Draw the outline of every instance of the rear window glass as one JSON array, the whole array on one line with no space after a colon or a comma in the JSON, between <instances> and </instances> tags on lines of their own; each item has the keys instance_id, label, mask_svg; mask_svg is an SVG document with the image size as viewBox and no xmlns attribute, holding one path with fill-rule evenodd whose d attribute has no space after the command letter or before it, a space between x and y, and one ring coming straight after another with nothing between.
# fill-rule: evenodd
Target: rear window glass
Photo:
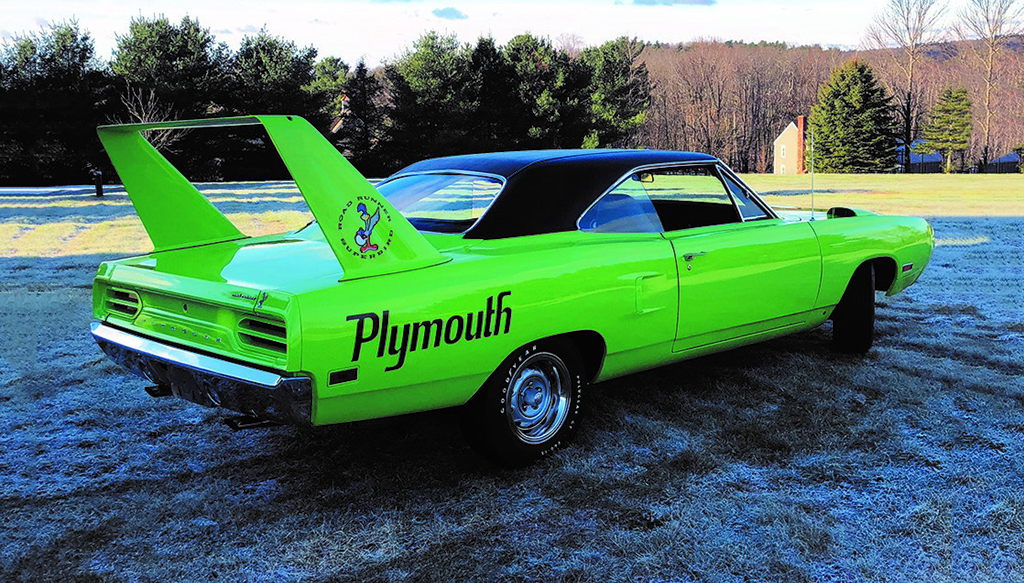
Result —
<instances>
[{"instance_id":1,"label":"rear window glass","mask_svg":"<svg viewBox=\"0 0 1024 583\"><path fill-rule=\"evenodd\" d=\"M504 184L497 179L483 176L462 174L421 174L402 176L380 184L376 187L417 230L444 233L462 233L470 228L495 199Z\"/></svg>"}]
</instances>

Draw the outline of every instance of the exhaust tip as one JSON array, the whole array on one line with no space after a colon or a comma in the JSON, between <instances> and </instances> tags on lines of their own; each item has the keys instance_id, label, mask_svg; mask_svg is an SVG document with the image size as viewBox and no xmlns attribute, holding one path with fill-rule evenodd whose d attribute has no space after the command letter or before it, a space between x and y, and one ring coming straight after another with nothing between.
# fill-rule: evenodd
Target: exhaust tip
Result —
<instances>
[{"instance_id":1,"label":"exhaust tip","mask_svg":"<svg viewBox=\"0 0 1024 583\"><path fill-rule=\"evenodd\" d=\"M169 397L173 395L172 389L169 387L161 385L154 386L145 387L146 393L155 398Z\"/></svg>"},{"instance_id":2,"label":"exhaust tip","mask_svg":"<svg viewBox=\"0 0 1024 583\"><path fill-rule=\"evenodd\" d=\"M281 426L282 424L277 422L258 418L251 416L238 416L238 417L223 418L224 423L231 429L235 431L260 428Z\"/></svg>"}]
</instances>

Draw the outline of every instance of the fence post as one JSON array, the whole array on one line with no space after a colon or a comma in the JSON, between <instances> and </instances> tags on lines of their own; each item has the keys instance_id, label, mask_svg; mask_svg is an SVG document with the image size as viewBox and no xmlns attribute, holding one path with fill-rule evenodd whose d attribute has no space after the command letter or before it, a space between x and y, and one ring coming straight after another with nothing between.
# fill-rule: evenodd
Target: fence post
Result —
<instances>
[{"instance_id":1,"label":"fence post","mask_svg":"<svg viewBox=\"0 0 1024 583\"><path fill-rule=\"evenodd\" d=\"M95 188L95 197L103 197L103 184L102 171L98 170L93 171L93 176Z\"/></svg>"}]
</instances>

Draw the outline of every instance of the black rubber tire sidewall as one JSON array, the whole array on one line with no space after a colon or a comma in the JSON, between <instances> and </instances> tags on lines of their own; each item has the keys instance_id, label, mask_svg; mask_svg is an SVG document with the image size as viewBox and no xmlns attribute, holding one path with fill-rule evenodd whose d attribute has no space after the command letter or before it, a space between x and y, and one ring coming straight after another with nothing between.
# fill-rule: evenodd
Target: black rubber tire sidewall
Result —
<instances>
[{"instance_id":1,"label":"black rubber tire sidewall","mask_svg":"<svg viewBox=\"0 0 1024 583\"><path fill-rule=\"evenodd\" d=\"M477 393L461 410L463 433L471 446L490 461L506 467L521 467L552 454L572 439L577 430L586 380L581 358L576 348L567 343L547 341L531 343L520 348L502 362ZM540 444L529 444L520 440L511 429L505 409L508 394L514 372L520 364L532 355L539 352L546 352L557 356L565 365L572 385L567 415L558 431L551 438Z\"/></svg>"},{"instance_id":2,"label":"black rubber tire sidewall","mask_svg":"<svg viewBox=\"0 0 1024 583\"><path fill-rule=\"evenodd\" d=\"M833 346L836 351L847 353L865 353L873 346L875 311L874 297L875 293L875 282L873 266L867 262L856 269L841 300L832 314L833 328Z\"/></svg>"}]
</instances>

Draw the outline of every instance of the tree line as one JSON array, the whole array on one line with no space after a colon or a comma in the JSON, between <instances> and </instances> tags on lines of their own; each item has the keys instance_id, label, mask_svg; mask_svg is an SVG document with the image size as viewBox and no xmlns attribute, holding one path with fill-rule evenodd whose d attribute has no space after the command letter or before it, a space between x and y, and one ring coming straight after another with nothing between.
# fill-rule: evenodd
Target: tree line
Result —
<instances>
[{"instance_id":1,"label":"tree line","mask_svg":"<svg viewBox=\"0 0 1024 583\"><path fill-rule=\"evenodd\" d=\"M684 150L694 149L713 153L740 171L771 172L774 140L796 116L810 114L836 73L853 65L851 59L864 66L883 91L882 118L876 118L874 128L888 152L895 148L923 153L940 152L949 168L985 170L993 160L1012 151L1024 151L1024 38L1021 34L1024 4L1021 0L967 0L958 11L950 11L943 0L888 0L865 35L864 49L857 51L790 46L780 43L739 43L707 40L675 45L651 44L640 57L650 73L653 90L646 121L632 140L633 145ZM877 163L869 171L893 171L898 161L892 156L875 156ZM949 108L968 111L967 129L963 129L963 115L951 123ZM942 143L934 139L943 119L947 127ZM910 156L902 156L902 170L909 170ZM956 105L950 105L951 93L956 93ZM828 166L845 168L846 162Z\"/></svg>"},{"instance_id":2,"label":"tree line","mask_svg":"<svg viewBox=\"0 0 1024 583\"><path fill-rule=\"evenodd\" d=\"M1024 150L1024 46L1011 19L985 29L977 11L1013 16L1017 0L968 0L956 37L936 35L944 9L938 0L890 0L867 35L876 48L857 52L773 43L698 41L679 45L647 44L625 38L586 48L573 36L554 41L524 33L501 45L486 36L469 45L448 34L425 33L410 49L379 67L354 66L263 30L244 38L234 51L191 17L174 23L164 17L134 18L107 62L97 57L91 35L73 22L58 23L0 46L0 184L81 183L96 169L113 174L95 136L96 125L267 113L298 114L308 119L366 175L381 176L425 157L485 151L546 148L638 147L707 151L743 173L771 171L774 139L797 115L807 115L818 139L817 170L871 172L897 170L896 149L941 153L947 170L979 167L1015 148ZM193 180L282 178L287 175L260 128L232 128L214 132L148 131L149 140ZM844 100L873 104L871 113L844 111ZM861 127L846 127L856 119L867 122Z\"/></svg>"},{"instance_id":3,"label":"tree line","mask_svg":"<svg viewBox=\"0 0 1024 583\"><path fill-rule=\"evenodd\" d=\"M298 114L309 120L343 151L364 174L379 176L425 157L493 150L548 148L603 147L623 143L643 122L651 90L646 68L638 59L644 45L625 38L576 51L555 47L550 40L523 33L502 46L486 36L472 45L459 42L455 36L427 32L405 53L373 71L362 61L352 67L335 57L318 58L317 50L261 31L245 38L234 52L191 17L176 24L163 17L133 19L126 35L119 36L110 62L97 59L92 38L74 22L54 24L47 30L15 39L0 49L0 182L10 184L83 182L93 170L111 171L94 133L96 125L267 113ZM192 179L267 179L287 176L261 129L241 127L198 136L186 130L149 131L146 137Z\"/></svg>"}]
</instances>

